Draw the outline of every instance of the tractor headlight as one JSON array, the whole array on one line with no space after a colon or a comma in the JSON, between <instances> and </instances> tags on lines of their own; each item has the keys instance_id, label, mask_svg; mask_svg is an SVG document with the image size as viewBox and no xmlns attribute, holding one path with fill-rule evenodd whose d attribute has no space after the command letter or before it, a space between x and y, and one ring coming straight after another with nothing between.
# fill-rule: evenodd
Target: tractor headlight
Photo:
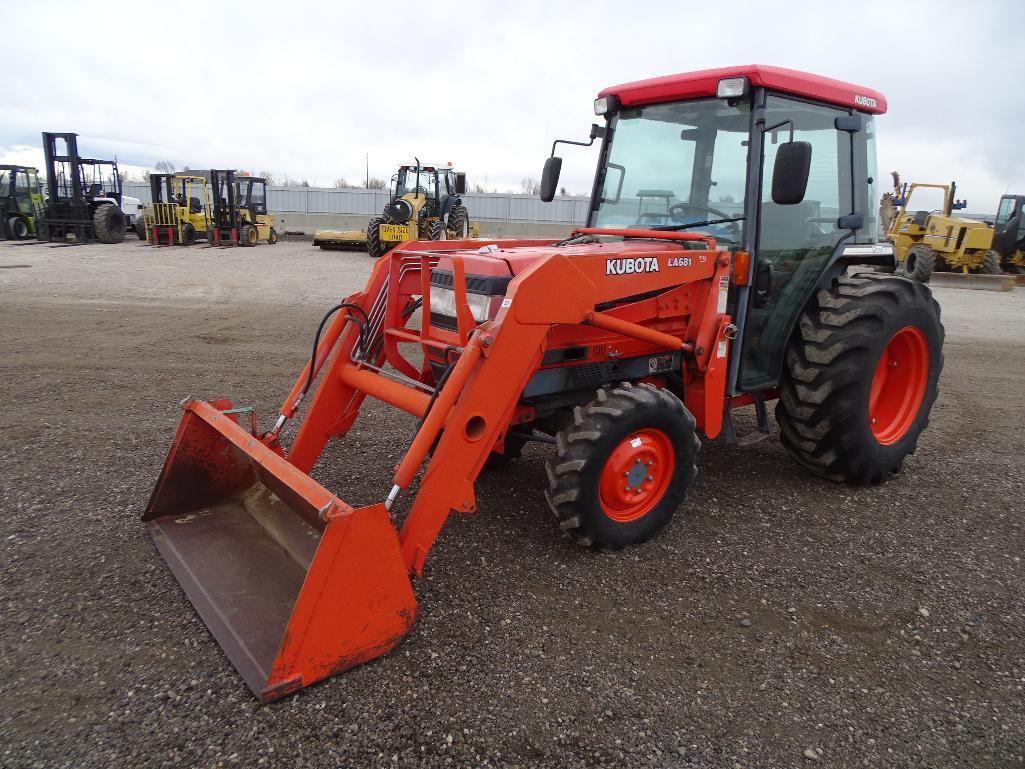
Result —
<instances>
[{"instance_id":1,"label":"tractor headlight","mask_svg":"<svg viewBox=\"0 0 1025 769\"><path fill-rule=\"evenodd\" d=\"M612 95L597 98L594 101L594 109L595 115L601 116L609 114L617 110L618 102L617 96Z\"/></svg>"},{"instance_id":2,"label":"tractor headlight","mask_svg":"<svg viewBox=\"0 0 1025 769\"><path fill-rule=\"evenodd\" d=\"M454 289L445 288L431 285L430 292L430 309L431 313L456 319L456 298ZM489 319L489 313L492 297L487 295L467 293L466 298L472 316L478 324Z\"/></svg>"},{"instance_id":3,"label":"tractor headlight","mask_svg":"<svg viewBox=\"0 0 1025 769\"><path fill-rule=\"evenodd\" d=\"M748 81L746 77L720 78L717 87L717 97L722 99L731 98L738 98L746 95L748 86Z\"/></svg>"}]
</instances>

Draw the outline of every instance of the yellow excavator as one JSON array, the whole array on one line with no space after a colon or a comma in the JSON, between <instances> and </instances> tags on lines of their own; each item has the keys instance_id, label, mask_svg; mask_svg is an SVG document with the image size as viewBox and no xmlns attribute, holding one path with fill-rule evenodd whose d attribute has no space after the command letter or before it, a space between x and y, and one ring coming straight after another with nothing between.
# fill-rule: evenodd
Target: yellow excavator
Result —
<instances>
[{"instance_id":1,"label":"yellow excavator","mask_svg":"<svg viewBox=\"0 0 1025 769\"><path fill-rule=\"evenodd\" d=\"M417 158L414 162L401 165L392 179L390 199L381 216L371 219L365 230L338 231L334 230L316 230L313 243L323 249L365 248L371 257L378 258L400 243L415 240L437 240L477 238L479 234L479 225L470 222L469 213L460 196L465 193L466 174L453 169L450 163L445 165L421 163Z\"/></svg>"}]
</instances>

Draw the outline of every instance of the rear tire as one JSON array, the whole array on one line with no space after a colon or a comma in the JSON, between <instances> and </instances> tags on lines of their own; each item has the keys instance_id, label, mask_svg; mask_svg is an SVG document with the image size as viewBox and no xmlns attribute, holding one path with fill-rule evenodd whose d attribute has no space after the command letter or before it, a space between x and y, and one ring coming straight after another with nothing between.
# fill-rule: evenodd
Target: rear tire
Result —
<instances>
[{"instance_id":1,"label":"rear tire","mask_svg":"<svg viewBox=\"0 0 1025 769\"><path fill-rule=\"evenodd\" d=\"M458 205L453 207L448 217L448 229L452 231L454 239L464 239L468 237L470 229L469 214L465 206Z\"/></svg>"},{"instance_id":2,"label":"rear tire","mask_svg":"<svg viewBox=\"0 0 1025 769\"><path fill-rule=\"evenodd\" d=\"M145 241L147 238L146 227L145 222L142 216L140 216L136 219L135 228L135 233L139 239Z\"/></svg>"},{"instance_id":3,"label":"rear tire","mask_svg":"<svg viewBox=\"0 0 1025 769\"><path fill-rule=\"evenodd\" d=\"M802 316L786 350L786 368L781 383L781 395L776 411L783 445L796 461L817 475L836 481L854 484L877 484L899 470L905 457L914 452L938 392L938 381L943 363L944 330L940 320L940 308L925 285L900 276L877 273L864 273L842 278L831 288L820 290Z\"/></svg>"},{"instance_id":4,"label":"rear tire","mask_svg":"<svg viewBox=\"0 0 1025 769\"><path fill-rule=\"evenodd\" d=\"M257 229L251 224L243 224L240 231L240 245L247 247L253 247L257 245L259 238Z\"/></svg>"},{"instance_id":5,"label":"rear tire","mask_svg":"<svg viewBox=\"0 0 1025 769\"><path fill-rule=\"evenodd\" d=\"M187 222L182 225L181 234L181 245L190 246L195 243L195 228L191 223Z\"/></svg>"},{"instance_id":6,"label":"rear tire","mask_svg":"<svg viewBox=\"0 0 1025 769\"><path fill-rule=\"evenodd\" d=\"M989 250L986 255L980 269L981 274L999 275L1003 274L1001 262L1001 255L996 250Z\"/></svg>"},{"instance_id":7,"label":"rear tire","mask_svg":"<svg viewBox=\"0 0 1025 769\"><path fill-rule=\"evenodd\" d=\"M928 283L935 268L937 260L937 253L927 245L917 244L908 248L901 271L909 277L923 284Z\"/></svg>"},{"instance_id":8,"label":"rear tire","mask_svg":"<svg viewBox=\"0 0 1025 769\"><path fill-rule=\"evenodd\" d=\"M17 240L21 240L26 239L29 235L29 229L28 222L23 218L19 216L11 216L8 220L8 231L12 239Z\"/></svg>"},{"instance_id":9,"label":"rear tire","mask_svg":"<svg viewBox=\"0 0 1025 769\"><path fill-rule=\"evenodd\" d=\"M126 229L126 221L124 213L114 204L108 203L99 206L93 214L93 222L96 238L99 242L107 244L115 244L123 241Z\"/></svg>"},{"instance_id":10,"label":"rear tire","mask_svg":"<svg viewBox=\"0 0 1025 769\"><path fill-rule=\"evenodd\" d=\"M599 390L590 405L574 408L572 423L556 435L556 453L546 463L549 487L545 494L552 512L564 532L582 546L614 550L645 541L667 525L685 497L687 486L697 471L695 460L700 444L695 432L695 420L679 399L667 391L650 385L623 383L613 388Z\"/></svg>"},{"instance_id":11,"label":"rear tire","mask_svg":"<svg viewBox=\"0 0 1025 769\"><path fill-rule=\"evenodd\" d=\"M380 226L383 220L380 218L373 218L368 222L366 240L367 248L367 252L370 257L376 259L381 257L385 252L380 237Z\"/></svg>"},{"instance_id":12,"label":"rear tire","mask_svg":"<svg viewBox=\"0 0 1025 769\"><path fill-rule=\"evenodd\" d=\"M271 228L269 231L268 240L268 244L273 245L278 242L278 235L275 229Z\"/></svg>"},{"instance_id":13,"label":"rear tire","mask_svg":"<svg viewBox=\"0 0 1025 769\"><path fill-rule=\"evenodd\" d=\"M438 219L431 222L428 229L428 240L433 241L447 240L447 232L445 224L442 220Z\"/></svg>"}]
</instances>

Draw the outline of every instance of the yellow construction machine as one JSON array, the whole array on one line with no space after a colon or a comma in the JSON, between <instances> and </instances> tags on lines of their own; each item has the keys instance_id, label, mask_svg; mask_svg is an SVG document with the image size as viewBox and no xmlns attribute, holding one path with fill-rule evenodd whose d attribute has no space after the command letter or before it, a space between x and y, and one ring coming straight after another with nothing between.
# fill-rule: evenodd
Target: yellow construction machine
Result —
<instances>
[{"instance_id":1,"label":"yellow construction machine","mask_svg":"<svg viewBox=\"0 0 1025 769\"><path fill-rule=\"evenodd\" d=\"M897 208L885 237L893 243L900 271L917 280L926 284L935 269L1001 274L1000 254L992 250L993 238L993 226L987 222L954 216L952 212L964 209L966 202L955 198L956 184L900 183L899 175L894 173L893 203ZM943 191L943 207L941 211L913 210L911 203L915 190L934 189Z\"/></svg>"},{"instance_id":2,"label":"yellow construction machine","mask_svg":"<svg viewBox=\"0 0 1025 769\"><path fill-rule=\"evenodd\" d=\"M416 159L413 163L402 164L392 179L391 196L380 217L371 218L366 229L348 231L316 230L313 243L324 249L341 249L349 247L365 247L371 257L378 258L400 243L416 240L440 240L478 238L479 225L470 222L469 214L460 197L465 192L466 174L453 169L450 163L445 165L425 164Z\"/></svg>"},{"instance_id":3,"label":"yellow construction machine","mask_svg":"<svg viewBox=\"0 0 1025 769\"><path fill-rule=\"evenodd\" d=\"M1001 197L994 225L992 250L999 255L1001 266L1008 272L1025 275L1025 210L1025 195L1014 195L1008 194Z\"/></svg>"},{"instance_id":4,"label":"yellow construction machine","mask_svg":"<svg viewBox=\"0 0 1025 769\"><path fill-rule=\"evenodd\" d=\"M207 239L211 228L212 216L212 207L209 183L207 177L184 174L150 174L151 204L144 208L137 220L136 231L138 237L153 245L192 245L198 238Z\"/></svg>"}]
</instances>

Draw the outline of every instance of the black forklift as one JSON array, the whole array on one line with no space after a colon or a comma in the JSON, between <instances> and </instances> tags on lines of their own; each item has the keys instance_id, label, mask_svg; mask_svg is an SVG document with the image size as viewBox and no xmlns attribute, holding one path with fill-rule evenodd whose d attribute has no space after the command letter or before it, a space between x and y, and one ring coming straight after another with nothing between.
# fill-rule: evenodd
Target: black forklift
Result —
<instances>
[{"instance_id":1,"label":"black forklift","mask_svg":"<svg viewBox=\"0 0 1025 769\"><path fill-rule=\"evenodd\" d=\"M37 238L42 241L64 241L72 234L79 243L96 241L110 244L122 242L128 222L122 208L122 186L116 160L104 160L81 157L77 150L77 134L42 132L42 140L44 152L47 200L39 206L37 218Z\"/></svg>"},{"instance_id":2,"label":"black forklift","mask_svg":"<svg viewBox=\"0 0 1025 769\"><path fill-rule=\"evenodd\" d=\"M0 165L0 239L23 240L36 235L36 211L43 201L38 178L38 170L33 167L14 165Z\"/></svg>"}]
</instances>

